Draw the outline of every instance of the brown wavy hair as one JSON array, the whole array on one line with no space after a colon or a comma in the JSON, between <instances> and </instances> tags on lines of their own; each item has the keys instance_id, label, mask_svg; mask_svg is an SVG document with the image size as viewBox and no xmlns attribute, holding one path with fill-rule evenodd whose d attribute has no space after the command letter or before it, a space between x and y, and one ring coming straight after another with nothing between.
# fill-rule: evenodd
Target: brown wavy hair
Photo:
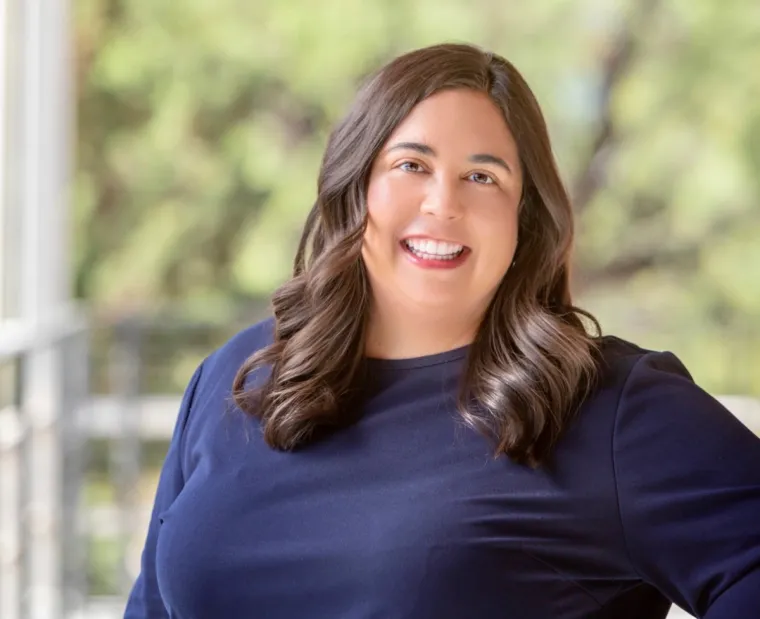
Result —
<instances>
[{"instance_id":1,"label":"brown wavy hair","mask_svg":"<svg viewBox=\"0 0 760 619\"><path fill-rule=\"evenodd\" d=\"M535 97L516 67L498 55L464 44L442 44L413 51L394 59L367 80L347 115L329 137L319 174L317 199L308 215L295 259L293 277L273 293L274 335L272 343L255 354L240 368L233 385L233 400L243 411L260 418L266 443L275 448L290 450L317 439L322 431L351 422L361 401L366 324L371 293L361 252L367 218L366 193L371 164L393 131L418 103L444 89L466 88L487 94L500 109L516 141L524 176L515 264L508 270L485 314L468 354L458 405L465 423L494 439L496 455L505 454L516 462L536 466L546 462L559 436L593 386L597 374L599 325L592 315L572 305L569 281L570 257L573 238L573 215L570 201L556 166L545 121ZM255 369L267 367L268 377L256 388L247 388L247 378Z\"/></svg>"}]
</instances>

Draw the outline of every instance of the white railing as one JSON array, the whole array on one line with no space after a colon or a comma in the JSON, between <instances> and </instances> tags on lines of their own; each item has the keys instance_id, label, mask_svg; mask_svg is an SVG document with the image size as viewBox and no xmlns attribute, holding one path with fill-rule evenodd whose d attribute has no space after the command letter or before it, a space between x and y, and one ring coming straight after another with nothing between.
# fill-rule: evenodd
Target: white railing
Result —
<instances>
[{"instance_id":1,"label":"white railing","mask_svg":"<svg viewBox=\"0 0 760 619\"><path fill-rule=\"evenodd\" d=\"M143 440L169 440L180 405L180 395L162 395L143 396L131 407L136 416L135 430ZM119 397L109 396L91 397L87 405L78 411L77 419L80 430L93 438L114 439L120 436L124 403ZM718 400L755 433L760 435L760 399L744 396L717 396Z\"/></svg>"},{"instance_id":2,"label":"white railing","mask_svg":"<svg viewBox=\"0 0 760 619\"><path fill-rule=\"evenodd\" d=\"M67 617L84 604L85 550L80 502L83 474L81 442L86 439L78 426L76 412L86 402L88 353L84 318L73 312L64 312L44 322L3 321L0 325L0 616L4 619L50 618Z\"/></svg>"}]
</instances>

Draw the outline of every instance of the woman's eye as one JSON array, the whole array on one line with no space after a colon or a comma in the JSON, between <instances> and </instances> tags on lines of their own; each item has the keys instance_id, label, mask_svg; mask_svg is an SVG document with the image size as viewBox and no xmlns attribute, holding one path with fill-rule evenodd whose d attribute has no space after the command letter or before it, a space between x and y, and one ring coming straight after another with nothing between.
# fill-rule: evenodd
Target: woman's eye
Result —
<instances>
[{"instance_id":1,"label":"woman's eye","mask_svg":"<svg viewBox=\"0 0 760 619\"><path fill-rule=\"evenodd\" d=\"M491 184L495 182L492 177L488 175L483 173L476 172L471 174L468 178L469 178L475 182L481 184Z\"/></svg>"},{"instance_id":2,"label":"woman's eye","mask_svg":"<svg viewBox=\"0 0 760 619\"><path fill-rule=\"evenodd\" d=\"M401 169L408 172L418 172L422 169L419 163L411 162L404 162L398 167Z\"/></svg>"}]
</instances>

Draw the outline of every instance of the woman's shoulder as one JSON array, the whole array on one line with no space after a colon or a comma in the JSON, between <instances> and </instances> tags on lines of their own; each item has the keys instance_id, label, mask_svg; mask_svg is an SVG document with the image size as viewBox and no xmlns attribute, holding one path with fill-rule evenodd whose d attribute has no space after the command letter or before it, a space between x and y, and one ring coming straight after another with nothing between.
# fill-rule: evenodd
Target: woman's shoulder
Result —
<instances>
[{"instance_id":1,"label":"woman's shoulder","mask_svg":"<svg viewBox=\"0 0 760 619\"><path fill-rule=\"evenodd\" d=\"M235 373L250 356L267 346L273 341L274 331L274 317L268 317L237 332L223 344L211 353L204 362L204 373L212 373L227 372L233 367Z\"/></svg>"},{"instance_id":2,"label":"woman's shoulder","mask_svg":"<svg viewBox=\"0 0 760 619\"><path fill-rule=\"evenodd\" d=\"M695 379L680 358L674 352L647 349L618 337L609 336L604 338L600 346L600 370L597 390L589 399L588 405L592 408L612 409L616 433L633 434L642 433L647 436L676 438L691 433L693 440L723 432L745 434L746 428L714 395L710 393Z\"/></svg>"},{"instance_id":3,"label":"woman's shoulder","mask_svg":"<svg viewBox=\"0 0 760 619\"><path fill-rule=\"evenodd\" d=\"M192 390L199 394L192 399L199 399L202 395L218 389L229 392L235 377L240 369L251 356L268 345L273 341L274 329L274 321L273 317L268 317L237 332L219 347L214 350L201 362L191 382Z\"/></svg>"},{"instance_id":4,"label":"woman's shoulder","mask_svg":"<svg viewBox=\"0 0 760 619\"><path fill-rule=\"evenodd\" d=\"M619 422L631 415L640 420L648 418L671 418L679 413L674 410L683 411L696 407L713 409L721 407L695 380L684 362L672 351L650 349L620 337L611 335L602 337L598 344L598 371L595 387L585 400L584 407L589 413L596 411L606 417L610 413Z\"/></svg>"},{"instance_id":5,"label":"woman's shoulder","mask_svg":"<svg viewBox=\"0 0 760 619\"><path fill-rule=\"evenodd\" d=\"M616 388L622 390L630 385L631 381L638 381L642 378L648 382L663 386L674 381L678 383L684 382L694 384L693 378L686 366L676 354L667 350L658 350L646 348L636 343L614 335L606 335L600 339L598 350L599 370L599 383L602 388Z\"/></svg>"},{"instance_id":6,"label":"woman's shoulder","mask_svg":"<svg viewBox=\"0 0 760 619\"><path fill-rule=\"evenodd\" d=\"M180 428L188 426L192 434L192 427L197 431L201 430L209 420L221 418L221 415L209 415L211 411L227 411L231 401L233 384L237 374L251 356L272 342L274 331L274 319L269 317L247 327L236 333L224 343L209 354L197 367L184 392L182 408L180 415Z\"/></svg>"}]
</instances>

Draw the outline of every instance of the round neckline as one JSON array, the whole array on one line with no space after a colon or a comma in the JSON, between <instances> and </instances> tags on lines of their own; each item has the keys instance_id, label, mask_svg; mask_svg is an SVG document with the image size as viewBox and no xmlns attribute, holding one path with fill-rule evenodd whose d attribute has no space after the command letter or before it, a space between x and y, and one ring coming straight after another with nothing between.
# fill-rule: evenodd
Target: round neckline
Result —
<instances>
[{"instance_id":1,"label":"round neckline","mask_svg":"<svg viewBox=\"0 0 760 619\"><path fill-rule=\"evenodd\" d=\"M365 361L369 368L383 370L394 370L427 367L462 359L465 357L470 347L470 344L438 353L416 357L402 358L390 358L364 357Z\"/></svg>"}]
</instances>

